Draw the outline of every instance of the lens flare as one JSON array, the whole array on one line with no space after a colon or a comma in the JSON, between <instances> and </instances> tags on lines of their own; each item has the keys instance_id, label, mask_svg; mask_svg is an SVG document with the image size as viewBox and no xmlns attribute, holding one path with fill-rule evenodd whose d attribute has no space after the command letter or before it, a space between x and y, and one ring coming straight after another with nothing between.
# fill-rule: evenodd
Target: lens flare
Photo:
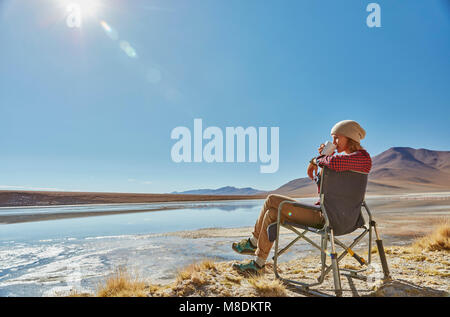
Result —
<instances>
[{"instance_id":1,"label":"lens flare","mask_svg":"<svg viewBox=\"0 0 450 317\"><path fill-rule=\"evenodd\" d=\"M131 58L137 58L137 54L134 48L126 41L121 41L120 44L120 48Z\"/></svg>"},{"instance_id":2,"label":"lens flare","mask_svg":"<svg viewBox=\"0 0 450 317\"><path fill-rule=\"evenodd\" d=\"M147 80L152 84L156 84L160 82L162 78L161 71L160 73L159 69L152 67L147 71Z\"/></svg>"},{"instance_id":3,"label":"lens flare","mask_svg":"<svg viewBox=\"0 0 450 317\"><path fill-rule=\"evenodd\" d=\"M104 21L101 21L100 23L103 28L106 32L111 32L112 30L110 26Z\"/></svg>"},{"instance_id":4,"label":"lens flare","mask_svg":"<svg viewBox=\"0 0 450 317\"><path fill-rule=\"evenodd\" d=\"M107 36L114 40L117 40L119 37L117 31L116 31L109 25L104 21L102 20L100 23L100 24L105 32Z\"/></svg>"}]
</instances>

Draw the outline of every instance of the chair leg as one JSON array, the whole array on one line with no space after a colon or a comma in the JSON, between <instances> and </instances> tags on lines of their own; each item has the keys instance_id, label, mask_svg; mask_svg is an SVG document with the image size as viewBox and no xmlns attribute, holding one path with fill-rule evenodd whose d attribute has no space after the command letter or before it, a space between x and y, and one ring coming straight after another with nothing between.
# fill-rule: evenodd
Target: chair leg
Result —
<instances>
[{"instance_id":1,"label":"chair leg","mask_svg":"<svg viewBox=\"0 0 450 317\"><path fill-rule=\"evenodd\" d=\"M319 282L322 283L325 277L326 260L327 254L326 255L327 245L327 239L328 235L327 234L323 234L321 240L321 274L319 278L318 279Z\"/></svg>"},{"instance_id":2,"label":"chair leg","mask_svg":"<svg viewBox=\"0 0 450 317\"><path fill-rule=\"evenodd\" d=\"M338 265L337 261L337 257L336 253L332 253L331 256L332 265L334 282L335 288L335 292L338 297L342 296L342 290L340 278L340 274Z\"/></svg>"},{"instance_id":3,"label":"chair leg","mask_svg":"<svg viewBox=\"0 0 450 317\"><path fill-rule=\"evenodd\" d=\"M337 255L335 247L334 236L332 228L330 231L331 253L331 263L333 272L333 276L335 289L335 293L338 297L342 296L342 288L341 284L339 268L337 259Z\"/></svg>"},{"instance_id":4,"label":"chair leg","mask_svg":"<svg viewBox=\"0 0 450 317\"><path fill-rule=\"evenodd\" d=\"M391 278L388 266L384 248L383 245L382 240L381 240L377 230L375 221L373 221L373 226L375 231L376 237L376 242L381 263L384 275L384 279L387 280Z\"/></svg>"},{"instance_id":5,"label":"chair leg","mask_svg":"<svg viewBox=\"0 0 450 317\"><path fill-rule=\"evenodd\" d=\"M280 216L278 216L277 221L277 230L275 244L273 260L273 267L274 273L277 279L280 279L280 277L278 273L277 266L278 258L279 254L278 250L279 246L279 241L280 223ZM279 213L280 215L280 212Z\"/></svg>"}]
</instances>

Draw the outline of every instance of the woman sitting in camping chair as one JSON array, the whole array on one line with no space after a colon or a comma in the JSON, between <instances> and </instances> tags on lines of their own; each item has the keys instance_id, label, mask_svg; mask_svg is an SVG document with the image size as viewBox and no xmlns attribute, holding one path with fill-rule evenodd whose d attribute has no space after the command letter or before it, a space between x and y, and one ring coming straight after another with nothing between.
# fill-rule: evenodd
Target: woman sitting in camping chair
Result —
<instances>
[{"instance_id":1,"label":"woman sitting in camping chair","mask_svg":"<svg viewBox=\"0 0 450 317\"><path fill-rule=\"evenodd\" d=\"M318 173L318 167L326 166L331 169L339 172L342 171L351 170L365 173L369 173L372 165L371 156L360 146L360 140L364 138L366 133L364 129L355 121L351 120L345 120L337 123L331 130L331 135L335 146L338 153L346 152L344 155L334 155L334 151L331 155L322 155L324 144L319 147L319 155L311 160L307 170L308 177L314 180ZM269 239L267 231L268 226L277 221L279 204L286 200L297 201L294 199L286 196L274 194L270 194L266 199L257 220L251 237L240 242L232 244L232 249L240 254L256 256L256 259L244 264L234 264L233 267L241 273L249 273L256 274L261 273L263 269L273 243ZM289 220L289 221L313 227L321 228L324 224L325 220L320 211L311 209L303 208L299 206L289 206L285 204L282 208L281 213L281 221ZM321 182L317 181L318 187Z\"/></svg>"}]
</instances>

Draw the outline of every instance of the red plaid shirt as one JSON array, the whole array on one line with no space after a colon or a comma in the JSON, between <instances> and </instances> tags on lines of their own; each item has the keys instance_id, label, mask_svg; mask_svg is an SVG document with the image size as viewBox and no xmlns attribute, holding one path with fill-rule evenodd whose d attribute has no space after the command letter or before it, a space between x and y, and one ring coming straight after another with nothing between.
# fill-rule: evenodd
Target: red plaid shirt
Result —
<instances>
[{"instance_id":1,"label":"red plaid shirt","mask_svg":"<svg viewBox=\"0 0 450 317\"><path fill-rule=\"evenodd\" d=\"M317 157L316 160L317 164L321 167L325 166L338 172L343 171L351 170L360 172L369 173L371 169L372 165L372 161L370 156L367 151L361 149L349 154L341 155L322 155Z\"/></svg>"},{"instance_id":2,"label":"red plaid shirt","mask_svg":"<svg viewBox=\"0 0 450 317\"><path fill-rule=\"evenodd\" d=\"M338 172L343 171L351 170L360 172L369 173L371 169L372 165L372 161L370 156L367 151L361 149L349 154L341 155L321 155L316 158L317 165L321 167L325 166ZM318 189L319 194L320 192L320 178L318 178L317 183ZM320 201L316 203L317 206L320 202Z\"/></svg>"}]
</instances>

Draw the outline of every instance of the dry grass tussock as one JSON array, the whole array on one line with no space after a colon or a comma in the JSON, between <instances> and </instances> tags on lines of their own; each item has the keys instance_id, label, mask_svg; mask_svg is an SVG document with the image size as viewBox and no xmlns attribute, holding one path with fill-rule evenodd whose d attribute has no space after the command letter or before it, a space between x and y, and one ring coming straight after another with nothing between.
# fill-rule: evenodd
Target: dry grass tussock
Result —
<instances>
[{"instance_id":1,"label":"dry grass tussock","mask_svg":"<svg viewBox=\"0 0 450 317\"><path fill-rule=\"evenodd\" d=\"M165 296L268 296L272 297L277 296L286 296L286 288L281 282L268 275L246 276L241 275L234 270L228 262L215 262L211 260L205 260L199 263L192 264L186 268L178 272L175 282L165 292Z\"/></svg>"},{"instance_id":2,"label":"dry grass tussock","mask_svg":"<svg viewBox=\"0 0 450 317\"><path fill-rule=\"evenodd\" d=\"M151 290L156 286L150 285L140 278L138 274L130 274L125 267L119 267L109 276L103 284L98 285L96 293L94 294L80 292L77 290L72 290L68 295L68 297L89 297L93 296L100 297L146 297Z\"/></svg>"},{"instance_id":3,"label":"dry grass tussock","mask_svg":"<svg viewBox=\"0 0 450 317\"><path fill-rule=\"evenodd\" d=\"M412 248L419 251L421 250L434 251L450 251L450 220L445 218L430 234L418 239L412 244Z\"/></svg>"},{"instance_id":4,"label":"dry grass tussock","mask_svg":"<svg viewBox=\"0 0 450 317\"><path fill-rule=\"evenodd\" d=\"M97 290L96 296L101 297L146 297L151 290L153 286L149 285L136 274L131 274L124 268L118 268L106 281L104 285L99 286Z\"/></svg>"},{"instance_id":5,"label":"dry grass tussock","mask_svg":"<svg viewBox=\"0 0 450 317\"><path fill-rule=\"evenodd\" d=\"M105 285L99 287L97 291L97 297L126 297L130 296L141 297L146 296L145 289L146 287L144 282L137 279L137 277L133 277L123 268L118 268L114 273L114 274L107 279Z\"/></svg>"},{"instance_id":6,"label":"dry grass tussock","mask_svg":"<svg viewBox=\"0 0 450 317\"><path fill-rule=\"evenodd\" d=\"M270 280L263 276L255 276L248 279L248 283L253 286L258 296L273 297L281 297L286 296L286 288L278 279Z\"/></svg>"},{"instance_id":7,"label":"dry grass tussock","mask_svg":"<svg viewBox=\"0 0 450 317\"><path fill-rule=\"evenodd\" d=\"M171 295L180 296L188 296L197 293L201 296L206 296L205 287L212 283L213 279L216 275L217 269L216 263L210 260L206 260L199 263L195 263L190 265L182 270L178 271L175 283L171 289Z\"/></svg>"}]
</instances>

